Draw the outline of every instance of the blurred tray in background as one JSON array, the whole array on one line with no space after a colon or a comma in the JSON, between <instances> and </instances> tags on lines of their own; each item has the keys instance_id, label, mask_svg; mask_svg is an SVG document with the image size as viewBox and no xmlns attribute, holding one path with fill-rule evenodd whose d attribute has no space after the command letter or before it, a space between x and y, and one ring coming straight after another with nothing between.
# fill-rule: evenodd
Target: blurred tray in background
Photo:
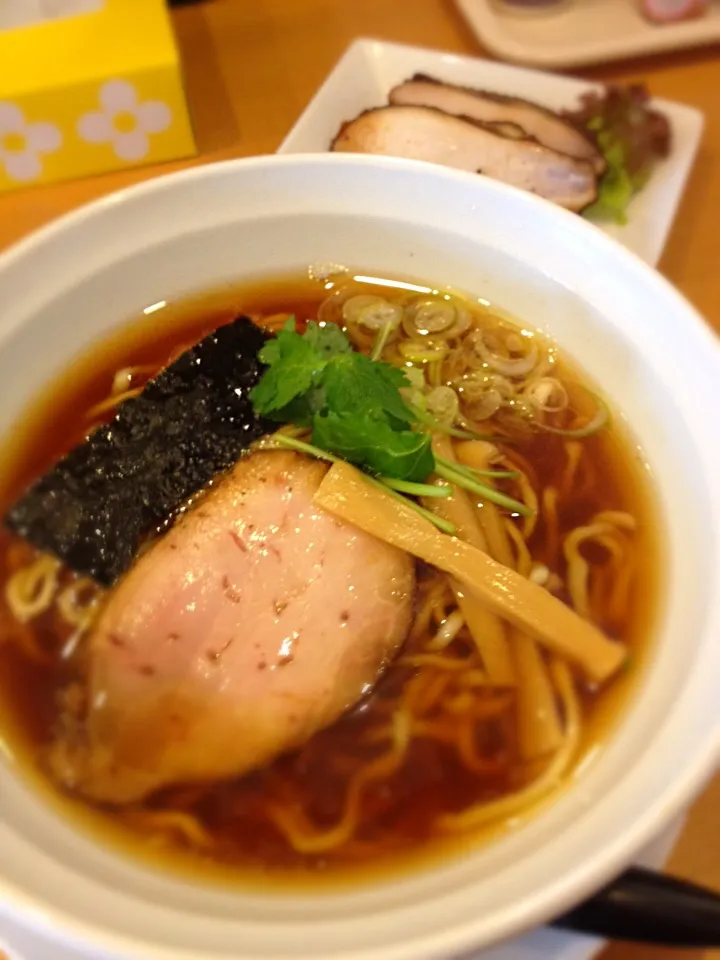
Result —
<instances>
[{"instance_id":1,"label":"blurred tray in background","mask_svg":"<svg viewBox=\"0 0 720 960\"><path fill-rule=\"evenodd\" d=\"M712 4L705 16L675 23L653 24L642 15L637 0L571 0L530 10L517 9L496 0L454 0L457 6L483 46L500 59L548 68L563 68L654 54L720 42L720 6Z\"/></svg>"}]
</instances>

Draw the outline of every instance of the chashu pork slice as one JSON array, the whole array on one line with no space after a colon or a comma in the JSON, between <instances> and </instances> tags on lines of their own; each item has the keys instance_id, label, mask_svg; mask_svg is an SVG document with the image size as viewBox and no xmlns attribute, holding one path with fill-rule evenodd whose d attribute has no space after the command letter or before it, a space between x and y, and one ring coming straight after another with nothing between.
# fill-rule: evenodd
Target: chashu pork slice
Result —
<instances>
[{"instance_id":1,"label":"chashu pork slice","mask_svg":"<svg viewBox=\"0 0 720 960\"><path fill-rule=\"evenodd\" d=\"M489 124L513 124L525 131L526 135L535 139L547 147L575 158L589 161L600 176L606 170L606 161L591 139L571 123L550 110L530 101L519 98L444 83L422 74L417 74L411 79L393 88L388 96L391 105L416 105L433 107L447 113Z\"/></svg>"},{"instance_id":2,"label":"chashu pork slice","mask_svg":"<svg viewBox=\"0 0 720 960\"><path fill-rule=\"evenodd\" d=\"M368 110L342 127L331 146L332 151L389 155L427 161L485 175L539 195L572 211L580 211L597 199L597 176L590 161L576 159L543 146L535 140L503 135L497 128L449 115L433 108L421 106L391 106Z\"/></svg>"},{"instance_id":3,"label":"chashu pork slice","mask_svg":"<svg viewBox=\"0 0 720 960\"><path fill-rule=\"evenodd\" d=\"M163 537L148 549L110 595L90 638L87 714L60 734L51 751L52 769L68 787L92 799L117 804L140 800L159 788L182 782L209 782L239 776L306 742L316 731L331 724L370 690L406 636L411 620L415 580L414 565L408 555L315 507L312 499L326 471L326 465L291 452L261 451L246 457Z\"/></svg>"}]
</instances>

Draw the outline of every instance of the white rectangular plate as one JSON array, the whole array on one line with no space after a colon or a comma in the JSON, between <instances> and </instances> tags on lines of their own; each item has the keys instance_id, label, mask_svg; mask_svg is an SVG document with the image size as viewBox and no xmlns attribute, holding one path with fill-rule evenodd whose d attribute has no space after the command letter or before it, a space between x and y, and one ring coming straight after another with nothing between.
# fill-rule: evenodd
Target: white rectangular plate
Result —
<instances>
[{"instance_id":1,"label":"white rectangular plate","mask_svg":"<svg viewBox=\"0 0 720 960\"><path fill-rule=\"evenodd\" d=\"M531 12L514 10L492 0L455 0L469 25L485 48L502 59L547 68L563 68L653 54L715 43L720 39L720 7L712 5L703 17L674 23L653 24L644 17L636 0L569 0L557 6Z\"/></svg>"},{"instance_id":2,"label":"white rectangular plate","mask_svg":"<svg viewBox=\"0 0 720 960\"><path fill-rule=\"evenodd\" d=\"M361 38L349 47L279 148L278 153L309 153L326 151L342 123L353 118L365 109L386 104L389 90L418 71L453 83L531 99L552 109L573 108L581 95L597 86L580 80L524 69L479 59ZM657 166L649 182L630 204L628 225L598 224L599 228L610 234L654 267L659 261L700 143L704 124L703 115L692 107L657 99L654 105L668 116L672 125L673 145L670 157Z\"/></svg>"}]
</instances>

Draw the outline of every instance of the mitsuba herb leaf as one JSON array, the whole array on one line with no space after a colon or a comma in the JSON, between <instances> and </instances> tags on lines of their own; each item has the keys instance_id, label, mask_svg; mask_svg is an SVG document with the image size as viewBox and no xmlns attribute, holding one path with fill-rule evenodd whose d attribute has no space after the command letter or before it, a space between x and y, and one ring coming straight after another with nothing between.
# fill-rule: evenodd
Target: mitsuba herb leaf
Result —
<instances>
[{"instance_id":1,"label":"mitsuba herb leaf","mask_svg":"<svg viewBox=\"0 0 720 960\"><path fill-rule=\"evenodd\" d=\"M329 412L316 415L313 422L312 442L317 446L379 475L416 482L424 481L434 469L430 435L407 430L395 430L386 420L378 419L367 413L358 414Z\"/></svg>"},{"instance_id":2,"label":"mitsuba herb leaf","mask_svg":"<svg viewBox=\"0 0 720 960\"><path fill-rule=\"evenodd\" d=\"M339 354L353 354L352 346L341 329L333 323L320 324L310 320L303 338L313 346L326 360Z\"/></svg>"},{"instance_id":3,"label":"mitsuba herb leaf","mask_svg":"<svg viewBox=\"0 0 720 960\"><path fill-rule=\"evenodd\" d=\"M313 387L301 396L296 397L285 406L267 414L268 418L284 424L291 423L299 427L311 427L314 415L324 409L324 390L320 387Z\"/></svg>"},{"instance_id":4,"label":"mitsuba herb leaf","mask_svg":"<svg viewBox=\"0 0 720 960\"><path fill-rule=\"evenodd\" d=\"M363 354L354 353L336 358L327 368L323 377L327 409L339 413L368 413L380 419L387 414L400 425L408 425L415 421L415 416L405 404L399 391L408 385L407 379L401 370L383 362L373 361Z\"/></svg>"},{"instance_id":5,"label":"mitsuba herb leaf","mask_svg":"<svg viewBox=\"0 0 720 960\"><path fill-rule=\"evenodd\" d=\"M265 364L270 365L279 361L282 355L282 350L283 344L288 342L287 334L295 334L296 330L296 320L294 316L290 316L286 321L282 328L274 338L268 340L258 353L258 359Z\"/></svg>"},{"instance_id":6,"label":"mitsuba herb leaf","mask_svg":"<svg viewBox=\"0 0 720 960\"><path fill-rule=\"evenodd\" d=\"M317 379L328 362L309 341L288 328L287 323L285 327L279 331L274 341L269 342L258 354L259 359L269 366L263 378L251 391L250 398L257 413L277 419L277 413L302 396L316 386Z\"/></svg>"},{"instance_id":7,"label":"mitsuba herb leaf","mask_svg":"<svg viewBox=\"0 0 720 960\"><path fill-rule=\"evenodd\" d=\"M435 471L456 487L460 487L515 512L527 514L527 507L481 481L461 467L434 458L429 433L411 428L424 418L407 406L400 392L411 384L402 370L354 351L342 331L334 325L309 324L304 336L298 335L292 318L272 342L262 348L258 356L268 367L262 379L249 395L256 411L274 420L312 428L312 444L278 433L278 445L291 447L326 459L341 458L357 465L374 476L373 482L382 483L389 494L403 499L401 491L413 496L422 496L421 484ZM448 534L456 532L454 527L412 501L406 501ZM450 429L454 435L463 433Z\"/></svg>"},{"instance_id":8,"label":"mitsuba herb leaf","mask_svg":"<svg viewBox=\"0 0 720 960\"><path fill-rule=\"evenodd\" d=\"M280 422L312 428L312 440L317 447L346 459L374 473L396 479L417 482L424 481L434 468L430 436L410 429L417 420L415 413L404 403L400 390L410 384L402 370L354 351L345 334L334 324L321 325L311 321L303 335L296 333L294 318L263 349L258 357L269 366L261 381L249 394L256 412Z\"/></svg>"}]
</instances>

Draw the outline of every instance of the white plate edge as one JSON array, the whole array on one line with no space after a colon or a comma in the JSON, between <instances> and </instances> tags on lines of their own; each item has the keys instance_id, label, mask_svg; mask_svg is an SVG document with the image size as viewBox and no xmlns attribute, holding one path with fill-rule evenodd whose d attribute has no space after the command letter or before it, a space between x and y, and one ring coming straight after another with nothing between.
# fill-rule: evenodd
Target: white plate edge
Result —
<instances>
[{"instance_id":1,"label":"white plate edge","mask_svg":"<svg viewBox=\"0 0 720 960\"><path fill-rule=\"evenodd\" d=\"M715 14L694 22L686 21L679 24L664 24L660 30L653 32L650 24L646 40L641 41L633 37L621 37L613 44L586 41L547 51L521 43L505 35L501 25L501 18L490 9L490 5L484 0L455 0L456 5L468 26L482 44L494 55L513 62L530 64L547 69L575 68L635 57L646 57L683 49L702 48L716 43L720 38L720 16ZM708 21L714 29L702 31L703 25L707 28Z\"/></svg>"}]
</instances>

